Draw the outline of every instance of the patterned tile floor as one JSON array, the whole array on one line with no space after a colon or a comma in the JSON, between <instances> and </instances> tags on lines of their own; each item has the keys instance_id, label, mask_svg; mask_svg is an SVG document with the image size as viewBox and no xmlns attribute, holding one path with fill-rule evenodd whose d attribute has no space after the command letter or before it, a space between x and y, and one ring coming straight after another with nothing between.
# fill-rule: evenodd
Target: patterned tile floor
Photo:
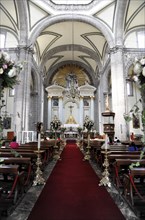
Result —
<instances>
[{"instance_id":1,"label":"patterned tile floor","mask_svg":"<svg viewBox=\"0 0 145 220\"><path fill-rule=\"evenodd\" d=\"M27 220L28 217L34 205L42 190L44 186L45 185L38 185L36 186L32 186L28 191L24 197L21 202L14 211L9 217L1 217L1 220ZM110 194L127 220L139 220L140 218L136 216L129 206L122 197L113 185L112 183L111 186L112 187L106 187L108 192ZM56 163L56 161L51 161L47 166L43 174L43 177L47 180ZM90 163L92 167L98 176L101 178L101 172L96 163L92 161L90 161Z\"/></svg>"}]
</instances>

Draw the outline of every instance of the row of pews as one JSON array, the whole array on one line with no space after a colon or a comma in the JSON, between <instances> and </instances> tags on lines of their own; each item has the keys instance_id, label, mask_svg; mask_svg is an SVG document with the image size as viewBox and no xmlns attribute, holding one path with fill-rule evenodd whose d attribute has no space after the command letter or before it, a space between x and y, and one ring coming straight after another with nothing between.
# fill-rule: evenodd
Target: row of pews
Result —
<instances>
[{"instance_id":1,"label":"row of pews","mask_svg":"<svg viewBox=\"0 0 145 220\"><path fill-rule=\"evenodd\" d=\"M109 168L110 178L113 183L119 192L124 198L127 202L132 208L134 210L141 216L145 219L145 153L143 156L141 160L140 159L140 154L143 147L140 143L139 146L139 150L137 151L129 151L128 149L129 145L125 143L123 144L118 144L110 145L109 148L108 156ZM92 160L96 160L95 161L102 170L103 172L104 155L101 148L102 144L102 143L97 140L90 140L90 146L91 156ZM87 141L84 141L84 150L87 143ZM133 167L129 165L134 164Z\"/></svg>"},{"instance_id":2,"label":"row of pews","mask_svg":"<svg viewBox=\"0 0 145 220\"><path fill-rule=\"evenodd\" d=\"M38 150L36 142L33 142L25 144L18 146L20 147L14 150L9 147L4 146L0 148L0 216L7 215L17 206L25 194L32 185L35 177L35 172L37 168L36 162ZM46 165L53 159L53 156L55 140L48 140L50 141L45 141L41 142L41 148L40 152L42 164L41 170L43 171L44 170ZM61 142L57 141L57 146L60 147L60 143Z\"/></svg>"}]
</instances>

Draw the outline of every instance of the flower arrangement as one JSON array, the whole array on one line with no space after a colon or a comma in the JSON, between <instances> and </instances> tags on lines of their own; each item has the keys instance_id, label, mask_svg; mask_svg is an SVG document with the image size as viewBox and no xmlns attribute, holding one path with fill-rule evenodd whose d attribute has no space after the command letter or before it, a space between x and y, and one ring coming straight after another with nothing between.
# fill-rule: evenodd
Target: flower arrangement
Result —
<instances>
[{"instance_id":1,"label":"flower arrangement","mask_svg":"<svg viewBox=\"0 0 145 220\"><path fill-rule=\"evenodd\" d=\"M20 71L23 67L22 63L14 64L16 63L12 60L11 59L8 53L4 52L5 51L0 51L0 82L1 90L0 88L1 92L4 88L13 88L13 87L17 82L18 84L17 76Z\"/></svg>"},{"instance_id":2,"label":"flower arrangement","mask_svg":"<svg viewBox=\"0 0 145 220\"><path fill-rule=\"evenodd\" d=\"M4 88L13 88L14 85L18 83L18 82L17 78L18 74L23 67L22 63L15 64L15 63L10 57L8 53L1 50L0 51L0 109L5 106L4 104L4 100L1 99L3 95ZM0 146L1 144L2 137L3 123L1 115L0 116Z\"/></svg>"},{"instance_id":3,"label":"flower arrangement","mask_svg":"<svg viewBox=\"0 0 145 220\"><path fill-rule=\"evenodd\" d=\"M83 128L81 127L77 127L78 133L80 134L82 132Z\"/></svg>"},{"instance_id":4,"label":"flower arrangement","mask_svg":"<svg viewBox=\"0 0 145 220\"><path fill-rule=\"evenodd\" d=\"M53 120L51 121L50 125L52 130L56 131L60 128L61 124L60 120L55 116Z\"/></svg>"},{"instance_id":5,"label":"flower arrangement","mask_svg":"<svg viewBox=\"0 0 145 220\"><path fill-rule=\"evenodd\" d=\"M136 102L131 109L128 114L124 114L124 118L126 122L130 122L132 119L133 114L134 115L138 114L139 111L138 102L142 102L143 106L142 117L142 123L144 135L142 139L142 143L145 145L145 62L145 58L144 56L141 60L135 59L133 71L131 76L131 80L132 78L134 82L138 83L140 91L141 91L141 95L142 99L138 99L140 100ZM140 166L140 161L143 157L145 152L145 147L144 145L141 151L140 155L139 160L137 163L133 163L128 167L133 168L135 166ZM131 115L129 114L132 114L132 116Z\"/></svg>"},{"instance_id":6,"label":"flower arrangement","mask_svg":"<svg viewBox=\"0 0 145 220\"><path fill-rule=\"evenodd\" d=\"M138 80L141 87L144 83L145 85L145 57L139 60L136 58L135 61L133 71L132 78L136 83Z\"/></svg>"},{"instance_id":7,"label":"flower arrangement","mask_svg":"<svg viewBox=\"0 0 145 220\"><path fill-rule=\"evenodd\" d=\"M94 122L92 120L91 121L87 115L86 117L83 125L85 129L86 128L88 131L92 131L91 130L94 125Z\"/></svg>"},{"instance_id":8,"label":"flower arrangement","mask_svg":"<svg viewBox=\"0 0 145 220\"><path fill-rule=\"evenodd\" d=\"M66 129L66 127L61 127L60 130L63 134L64 133Z\"/></svg>"}]
</instances>

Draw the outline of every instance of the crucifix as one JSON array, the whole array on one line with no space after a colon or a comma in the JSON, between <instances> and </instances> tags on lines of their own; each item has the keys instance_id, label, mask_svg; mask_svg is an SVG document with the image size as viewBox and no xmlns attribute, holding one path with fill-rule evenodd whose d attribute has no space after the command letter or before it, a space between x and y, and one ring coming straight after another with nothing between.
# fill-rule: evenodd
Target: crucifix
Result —
<instances>
[{"instance_id":1,"label":"crucifix","mask_svg":"<svg viewBox=\"0 0 145 220\"><path fill-rule=\"evenodd\" d=\"M72 105L68 106L70 109L70 115L72 115L72 108L75 106L70 106Z\"/></svg>"}]
</instances>

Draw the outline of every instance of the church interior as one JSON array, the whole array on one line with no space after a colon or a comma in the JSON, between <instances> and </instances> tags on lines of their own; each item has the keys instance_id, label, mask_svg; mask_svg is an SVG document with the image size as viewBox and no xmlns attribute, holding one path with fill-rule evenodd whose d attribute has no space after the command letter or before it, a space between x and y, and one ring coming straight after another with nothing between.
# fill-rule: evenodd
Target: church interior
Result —
<instances>
[{"instance_id":1,"label":"church interior","mask_svg":"<svg viewBox=\"0 0 145 220\"><path fill-rule=\"evenodd\" d=\"M145 0L0 0L0 7L0 219L5 220L48 220L124 220L141 220L145 219L145 100Z\"/></svg>"}]
</instances>

